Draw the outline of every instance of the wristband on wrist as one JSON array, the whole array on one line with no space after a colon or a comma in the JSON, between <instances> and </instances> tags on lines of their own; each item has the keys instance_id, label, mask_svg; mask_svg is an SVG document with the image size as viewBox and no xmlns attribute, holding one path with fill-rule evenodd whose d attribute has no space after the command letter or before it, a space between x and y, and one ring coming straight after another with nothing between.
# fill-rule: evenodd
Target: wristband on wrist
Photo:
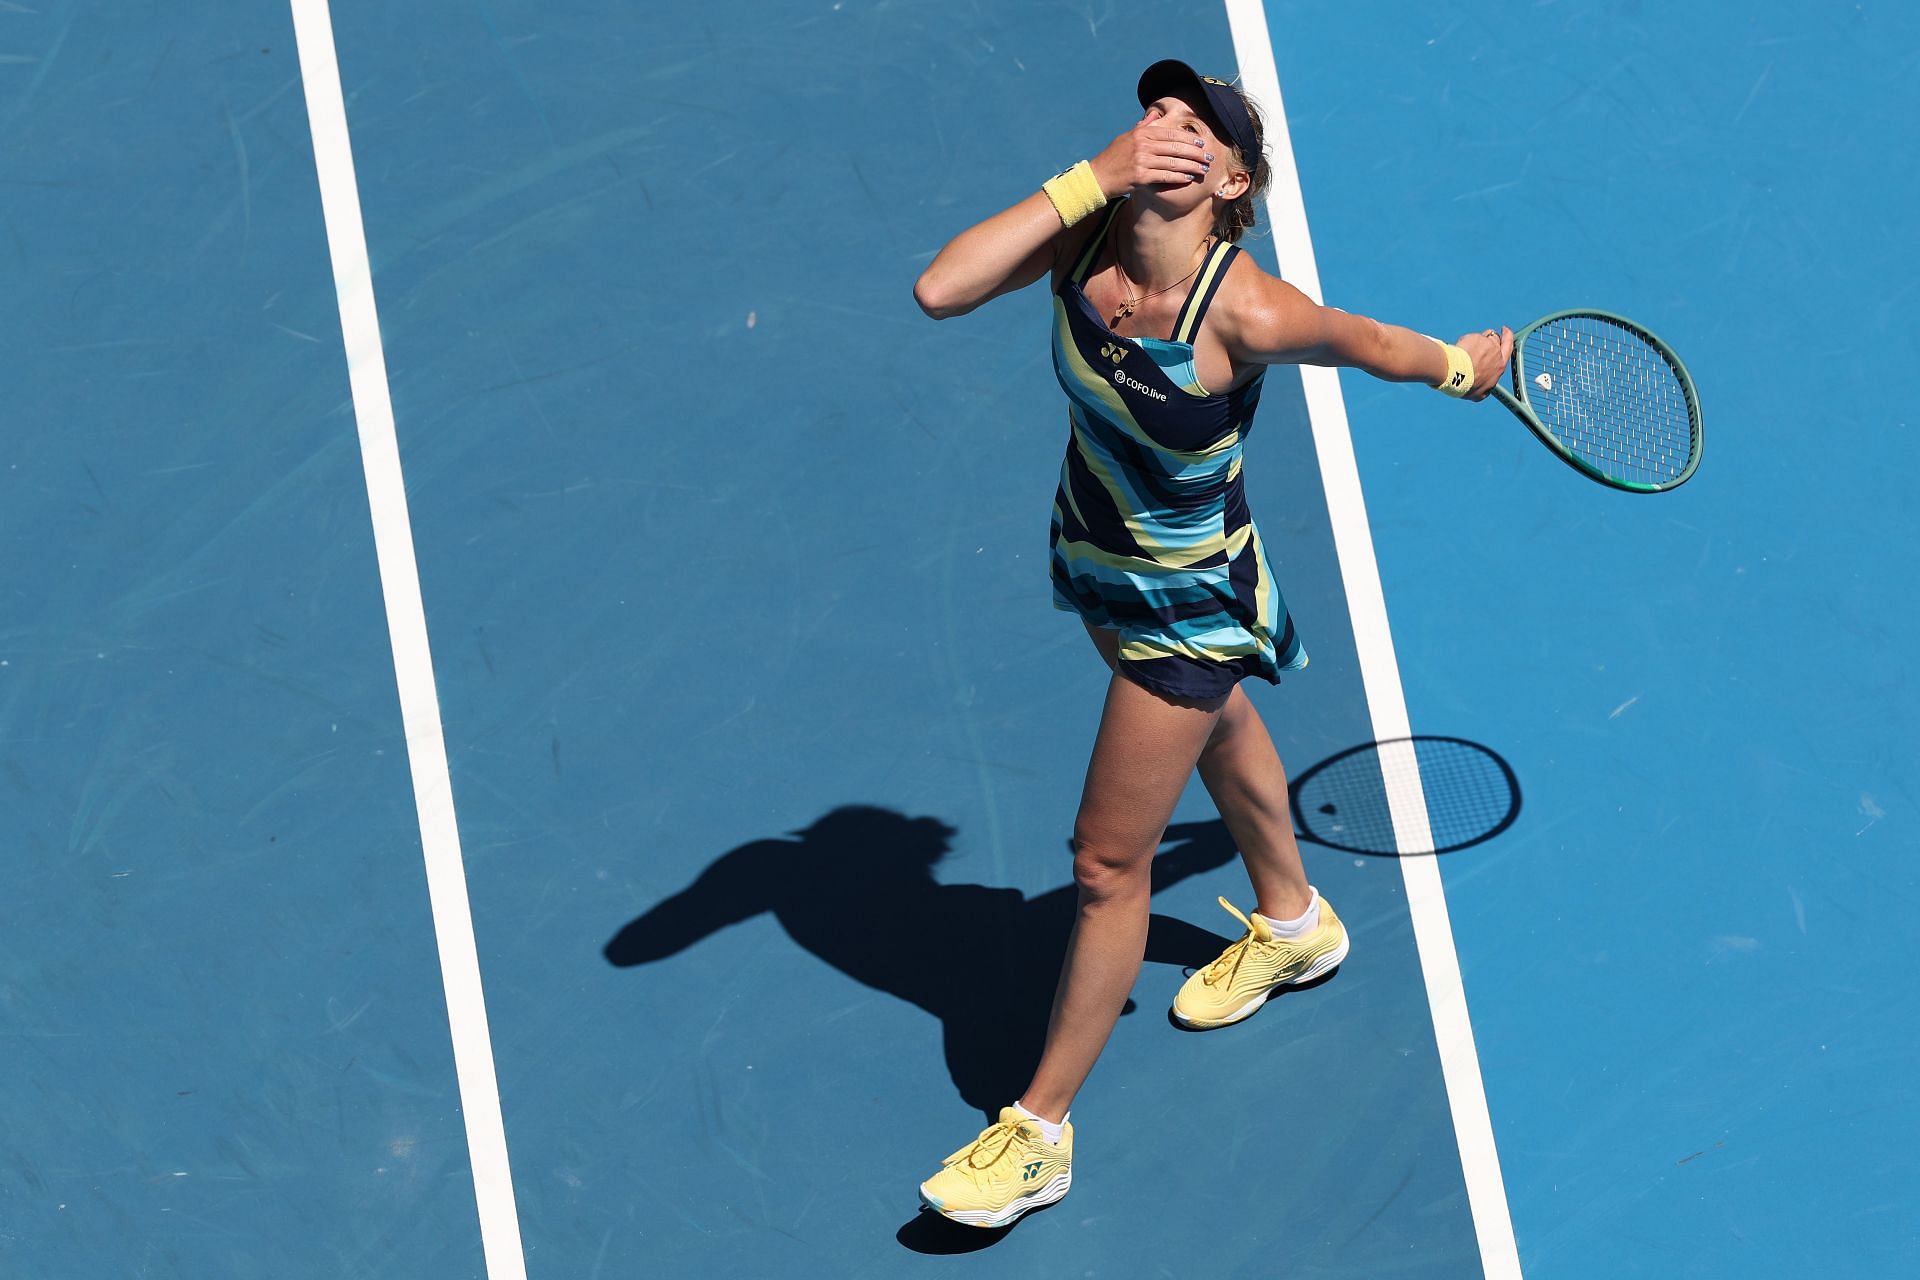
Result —
<instances>
[{"instance_id":1,"label":"wristband on wrist","mask_svg":"<svg viewBox=\"0 0 1920 1280\"><path fill-rule=\"evenodd\" d=\"M1472 393L1475 373L1472 360L1461 347L1432 338L1442 349L1448 362L1448 374L1434 387L1450 397L1461 398Z\"/></svg>"},{"instance_id":2,"label":"wristband on wrist","mask_svg":"<svg viewBox=\"0 0 1920 1280\"><path fill-rule=\"evenodd\" d=\"M1105 206L1107 200L1092 172L1089 162L1083 160L1044 183L1042 189L1055 208L1064 226L1071 227L1095 211Z\"/></svg>"}]
</instances>

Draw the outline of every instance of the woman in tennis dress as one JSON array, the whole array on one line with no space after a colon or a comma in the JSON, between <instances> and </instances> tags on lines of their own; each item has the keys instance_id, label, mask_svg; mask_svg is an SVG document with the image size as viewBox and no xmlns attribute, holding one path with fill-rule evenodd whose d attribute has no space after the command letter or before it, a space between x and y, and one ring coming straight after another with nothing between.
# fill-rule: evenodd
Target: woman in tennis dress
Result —
<instances>
[{"instance_id":1,"label":"woman in tennis dress","mask_svg":"<svg viewBox=\"0 0 1920 1280\"><path fill-rule=\"evenodd\" d=\"M1054 604L1078 615L1112 674L1072 837L1079 906L1041 1059L1026 1091L919 1188L928 1207L970 1226L997 1227L1065 1195L1071 1181L1071 1105L1115 1025L1143 962L1149 915L1150 863L1188 777L1196 767L1243 857L1256 908L1246 916L1222 899L1246 933L1186 983L1173 999L1173 1017L1191 1029L1222 1027L1251 1015L1273 990L1327 974L1348 954L1347 934L1331 906L1308 884L1292 829L1284 770L1260 717L1238 682L1252 675L1271 682L1307 661L1245 501L1240 457L1269 364L1337 365L1478 400L1500 377L1511 351L1511 331L1485 330L1448 343L1315 303L1238 250L1269 178L1260 117L1238 88L1168 60L1148 68L1137 85L1144 116L1099 153L946 244L915 285L916 300L932 318L949 318L1046 277L1052 281L1053 355L1072 425L1051 524Z\"/></svg>"}]
</instances>

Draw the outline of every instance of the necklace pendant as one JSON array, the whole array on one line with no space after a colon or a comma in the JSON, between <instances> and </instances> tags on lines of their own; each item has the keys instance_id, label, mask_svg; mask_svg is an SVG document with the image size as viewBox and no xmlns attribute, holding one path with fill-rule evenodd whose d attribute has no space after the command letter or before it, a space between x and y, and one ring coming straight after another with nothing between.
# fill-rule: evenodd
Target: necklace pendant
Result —
<instances>
[{"instance_id":1,"label":"necklace pendant","mask_svg":"<svg viewBox=\"0 0 1920 1280\"><path fill-rule=\"evenodd\" d=\"M1107 326L1112 329L1133 313L1135 306L1134 301L1127 301L1116 311Z\"/></svg>"}]
</instances>

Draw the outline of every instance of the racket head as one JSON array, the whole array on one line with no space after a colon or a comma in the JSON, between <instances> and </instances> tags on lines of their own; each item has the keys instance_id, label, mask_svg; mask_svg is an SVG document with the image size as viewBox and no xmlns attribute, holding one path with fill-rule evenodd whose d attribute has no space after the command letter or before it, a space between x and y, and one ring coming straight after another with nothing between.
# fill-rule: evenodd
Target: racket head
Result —
<instances>
[{"instance_id":1,"label":"racket head","mask_svg":"<svg viewBox=\"0 0 1920 1280\"><path fill-rule=\"evenodd\" d=\"M1301 840L1349 853L1388 856L1450 853L1488 841L1513 826L1521 810L1521 788L1509 763L1484 745L1456 737L1417 735L1412 737L1363 743L1319 762L1292 780L1288 793L1295 829ZM1410 801L1417 796L1424 800L1429 839L1413 847L1401 847L1392 818L1392 800Z\"/></svg>"},{"instance_id":2,"label":"racket head","mask_svg":"<svg viewBox=\"0 0 1920 1280\"><path fill-rule=\"evenodd\" d=\"M1591 309L1572 309L1546 315L1516 333L1510 372L1512 388L1496 385L1493 392L1561 459L1595 481L1626 492L1657 493L1677 488L1696 473L1704 446L1703 420L1692 376L1672 348L1642 325L1612 313Z\"/></svg>"}]
</instances>

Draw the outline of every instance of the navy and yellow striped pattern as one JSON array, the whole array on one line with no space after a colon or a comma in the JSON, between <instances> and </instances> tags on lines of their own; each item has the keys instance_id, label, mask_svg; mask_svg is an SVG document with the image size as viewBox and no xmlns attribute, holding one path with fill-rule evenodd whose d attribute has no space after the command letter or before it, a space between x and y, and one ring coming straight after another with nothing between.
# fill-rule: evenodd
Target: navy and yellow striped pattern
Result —
<instances>
[{"instance_id":1,"label":"navy and yellow striped pattern","mask_svg":"<svg viewBox=\"0 0 1920 1280\"><path fill-rule=\"evenodd\" d=\"M1239 247L1217 243L1198 273L1169 340L1119 337L1106 327L1086 299L1082 285L1107 238L1105 223L1054 295L1053 353L1056 373L1068 397L1071 432L1053 512L1051 561L1055 605L1120 634L1121 670L1140 685L1171 696L1204 700L1226 695L1241 678L1257 675L1270 681L1307 661L1244 500L1241 448L1259 399L1261 379L1219 395L1208 393L1194 373L1192 340Z\"/></svg>"}]
</instances>

